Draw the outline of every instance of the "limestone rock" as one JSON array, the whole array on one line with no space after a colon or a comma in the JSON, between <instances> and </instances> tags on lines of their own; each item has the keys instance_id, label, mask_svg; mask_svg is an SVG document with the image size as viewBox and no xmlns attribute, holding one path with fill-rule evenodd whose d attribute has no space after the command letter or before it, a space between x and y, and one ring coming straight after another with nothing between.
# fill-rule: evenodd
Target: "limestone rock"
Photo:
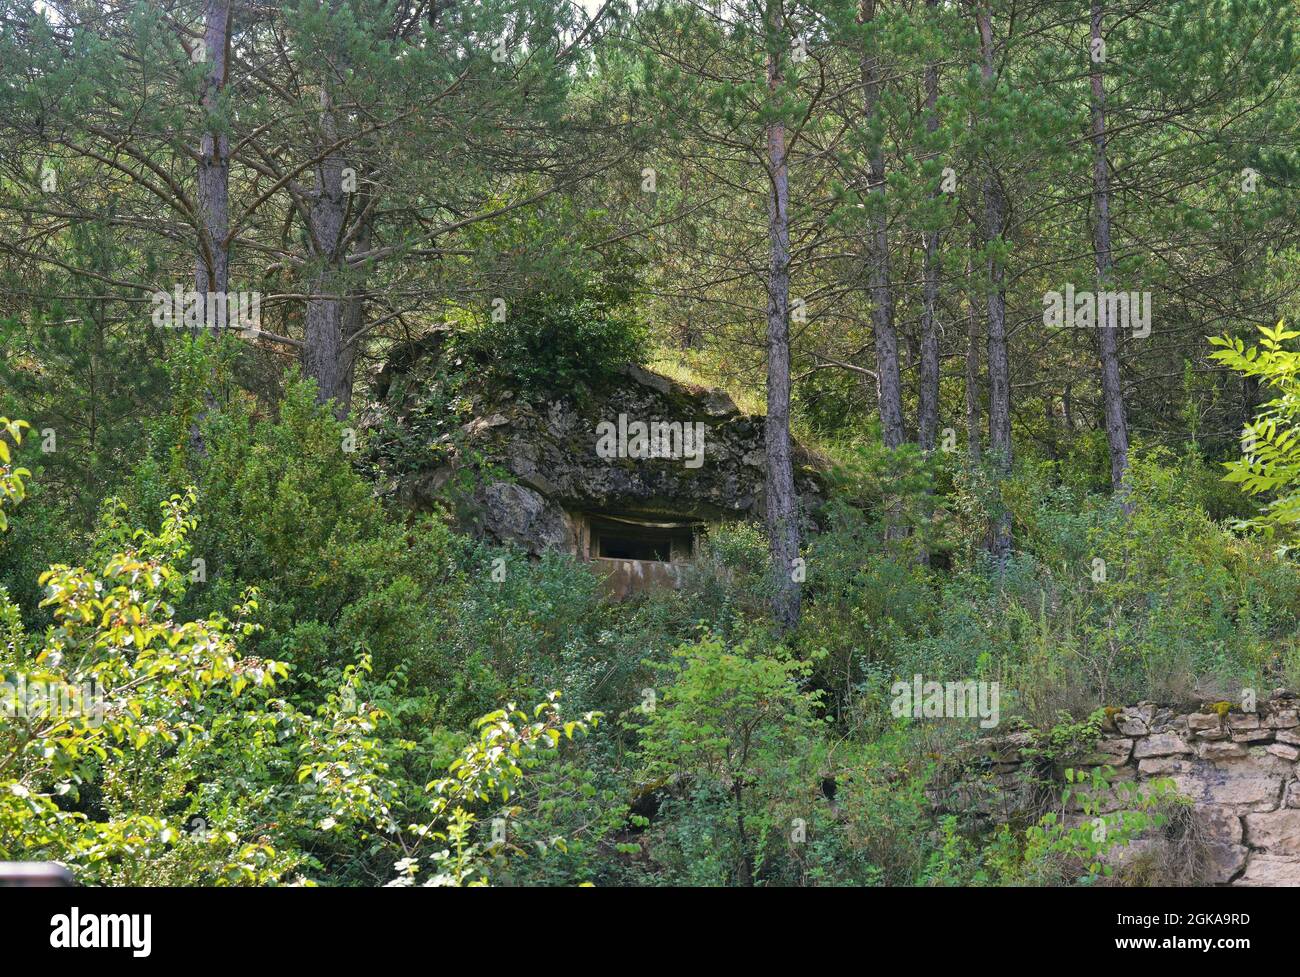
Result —
<instances>
[{"instance_id":1,"label":"limestone rock","mask_svg":"<svg viewBox=\"0 0 1300 977\"><path fill-rule=\"evenodd\" d=\"M971 745L976 756L1004 764L1022 762L1024 758L1022 751L1033 746L1035 741L1034 736L1027 732L1019 732L1000 736L980 738Z\"/></svg>"},{"instance_id":2,"label":"limestone rock","mask_svg":"<svg viewBox=\"0 0 1300 977\"><path fill-rule=\"evenodd\" d=\"M1285 796L1285 806L1289 808L1300 809L1300 781L1294 780L1287 785Z\"/></svg>"},{"instance_id":3,"label":"limestone rock","mask_svg":"<svg viewBox=\"0 0 1300 977\"><path fill-rule=\"evenodd\" d=\"M1142 759L1138 763L1138 772L1143 777L1161 777L1176 773L1190 772L1195 769L1191 763L1178 757L1171 756Z\"/></svg>"},{"instance_id":4,"label":"limestone rock","mask_svg":"<svg viewBox=\"0 0 1300 977\"><path fill-rule=\"evenodd\" d=\"M1129 715L1140 719L1149 725L1155 721L1158 709L1157 704L1152 702L1141 702L1124 711Z\"/></svg>"},{"instance_id":5,"label":"limestone rock","mask_svg":"<svg viewBox=\"0 0 1300 977\"><path fill-rule=\"evenodd\" d=\"M1268 725L1274 729L1289 729L1300 726L1300 713L1293 709L1276 712L1270 716Z\"/></svg>"},{"instance_id":6,"label":"limestone rock","mask_svg":"<svg viewBox=\"0 0 1300 977\"><path fill-rule=\"evenodd\" d=\"M1300 858L1292 858L1253 852L1248 858L1245 873L1232 883L1237 886L1256 886L1285 887L1300 886Z\"/></svg>"},{"instance_id":7,"label":"limestone rock","mask_svg":"<svg viewBox=\"0 0 1300 977\"><path fill-rule=\"evenodd\" d=\"M1276 776L1284 782L1290 779L1295 769L1292 762L1271 752L1270 745L1254 745L1249 747L1249 764L1259 771Z\"/></svg>"},{"instance_id":8,"label":"limestone rock","mask_svg":"<svg viewBox=\"0 0 1300 977\"><path fill-rule=\"evenodd\" d=\"M1300 726L1289 726L1294 698L1272 698L1260 714L1230 714L1222 720L1214 713L1181 714L1148 703L1107 713L1121 729L1124 723L1141 725L1153 731L1136 739L1112 734L1101 739L1081 763L1113 767L1110 789L1099 793L1082 786L1079 791L1092 794L1092 812L1103 814L1129 809L1134 805L1130 785L1149 791L1155 779L1172 781L1175 792L1190 801L1199 830L1193 838L1171 842L1167 826L1157 827L1104 856L1109 864L1132 871L1131 881L1178 878L1177 873L1199 866L1197 881L1215 885L1279 886L1300 884ZM1023 815L1034 810L1035 791L1025 777L1032 765L1013 760L1022 746L1033 738L1021 733L1022 742L1003 737L974 741L992 793L978 802L980 816L998 817L997 807ZM1063 822L1073 826L1087 821L1078 792L1069 801ZM970 814L972 806L948 805L948 812ZM1189 862L1186 856L1199 850L1206 857L1204 862ZM1014 796L1001 784L1006 777L1017 787ZM1194 848L1171 847L1198 838L1200 843ZM997 778L992 771L1019 770Z\"/></svg>"},{"instance_id":9,"label":"limestone rock","mask_svg":"<svg viewBox=\"0 0 1300 977\"><path fill-rule=\"evenodd\" d=\"M1247 814L1244 819L1246 840L1251 848L1262 850L1270 854L1289 856L1300 860L1300 810L1286 808L1266 813Z\"/></svg>"},{"instance_id":10,"label":"limestone rock","mask_svg":"<svg viewBox=\"0 0 1300 977\"><path fill-rule=\"evenodd\" d=\"M1197 809L1197 815L1207 840L1224 845L1243 845L1244 831L1241 818L1232 808L1210 804Z\"/></svg>"},{"instance_id":11,"label":"limestone rock","mask_svg":"<svg viewBox=\"0 0 1300 977\"><path fill-rule=\"evenodd\" d=\"M474 498L480 503L485 529L500 542L514 542L532 551L548 548L571 548L574 543L572 531L562 510L534 490L522 485L503 482L494 482L477 490Z\"/></svg>"},{"instance_id":12,"label":"limestone rock","mask_svg":"<svg viewBox=\"0 0 1300 977\"><path fill-rule=\"evenodd\" d=\"M1167 732L1176 728L1184 732L1187 724L1170 708L1158 708L1150 724L1153 733Z\"/></svg>"},{"instance_id":13,"label":"limestone rock","mask_svg":"<svg viewBox=\"0 0 1300 977\"><path fill-rule=\"evenodd\" d=\"M1134 740L1121 737L1099 739L1092 752L1079 761L1080 765L1091 766L1098 766L1105 765L1118 766L1127 762L1132 754Z\"/></svg>"},{"instance_id":14,"label":"limestone rock","mask_svg":"<svg viewBox=\"0 0 1300 977\"><path fill-rule=\"evenodd\" d=\"M1197 805L1217 804L1227 806L1241 813L1273 811L1279 804L1282 790L1282 778L1257 771L1244 764L1236 764L1225 769L1205 762L1188 762L1175 769L1167 772L1179 792L1186 795Z\"/></svg>"},{"instance_id":15,"label":"limestone rock","mask_svg":"<svg viewBox=\"0 0 1300 977\"><path fill-rule=\"evenodd\" d=\"M1190 754L1191 750L1181 738L1172 733L1158 733L1149 736L1136 742L1133 755L1135 759L1164 756Z\"/></svg>"},{"instance_id":16,"label":"limestone rock","mask_svg":"<svg viewBox=\"0 0 1300 977\"><path fill-rule=\"evenodd\" d=\"M1234 730L1231 735L1232 741L1240 743L1251 743L1270 742L1274 737L1274 732L1267 728L1261 727L1238 730Z\"/></svg>"},{"instance_id":17,"label":"limestone rock","mask_svg":"<svg viewBox=\"0 0 1300 977\"><path fill-rule=\"evenodd\" d=\"M1250 851L1246 846L1238 844L1229 844L1211 843L1207 845L1209 860L1209 869L1205 881L1212 885L1224 885L1232 881L1246 864Z\"/></svg>"},{"instance_id":18,"label":"limestone rock","mask_svg":"<svg viewBox=\"0 0 1300 977\"><path fill-rule=\"evenodd\" d=\"M1198 743L1197 753L1202 759L1211 760L1221 760L1231 758L1244 757L1248 755L1246 747L1240 743L1225 741L1215 741Z\"/></svg>"},{"instance_id":19,"label":"limestone rock","mask_svg":"<svg viewBox=\"0 0 1300 977\"><path fill-rule=\"evenodd\" d=\"M1207 842L1203 850L1207 860L1204 876L1199 880L1211 885L1225 885L1232 881L1243 869L1251 850L1244 845L1216 842ZM1102 860L1114 867L1117 873L1137 867L1143 859L1150 857L1158 862L1166 857L1170 843L1157 834L1132 839L1127 844L1114 847L1104 855Z\"/></svg>"},{"instance_id":20,"label":"limestone rock","mask_svg":"<svg viewBox=\"0 0 1300 977\"><path fill-rule=\"evenodd\" d=\"M1157 710L1154 703L1140 703L1123 710L1115 716L1115 723L1120 732L1125 736L1143 736L1148 734L1155 719Z\"/></svg>"},{"instance_id":21,"label":"limestone rock","mask_svg":"<svg viewBox=\"0 0 1300 977\"><path fill-rule=\"evenodd\" d=\"M462 431L471 437L491 428L501 426L509 423L508 419L500 413L495 413L487 417L476 417L462 426Z\"/></svg>"}]
</instances>

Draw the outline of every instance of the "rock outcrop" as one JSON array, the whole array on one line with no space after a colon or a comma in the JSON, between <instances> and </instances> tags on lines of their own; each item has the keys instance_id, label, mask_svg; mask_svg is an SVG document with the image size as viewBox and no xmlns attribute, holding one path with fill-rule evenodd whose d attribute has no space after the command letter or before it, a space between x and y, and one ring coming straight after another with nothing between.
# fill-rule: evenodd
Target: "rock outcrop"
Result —
<instances>
[{"instance_id":1,"label":"rock outcrop","mask_svg":"<svg viewBox=\"0 0 1300 977\"><path fill-rule=\"evenodd\" d=\"M382 467L397 498L420 510L449 499L445 488L459 473L472 472L472 487L455 499L454 514L462 528L499 542L513 542L536 554L547 548L575 551L574 511L605 512L699 520L762 519L765 470L763 418L743 414L725 393L683 384L636 366L630 366L585 390L531 394L486 382L470 384L468 416L457 430L432 437L426 463ZM393 357L374 385L377 398L367 415L368 426L415 431L423 379L436 364L441 347L430 339L418 350ZM621 416L627 422L691 425L704 436L698 465L679 457L604 457L597 451L602 421L617 426ZM823 499L818 460L796 448L796 478L802 508L808 513Z\"/></svg>"}]
</instances>

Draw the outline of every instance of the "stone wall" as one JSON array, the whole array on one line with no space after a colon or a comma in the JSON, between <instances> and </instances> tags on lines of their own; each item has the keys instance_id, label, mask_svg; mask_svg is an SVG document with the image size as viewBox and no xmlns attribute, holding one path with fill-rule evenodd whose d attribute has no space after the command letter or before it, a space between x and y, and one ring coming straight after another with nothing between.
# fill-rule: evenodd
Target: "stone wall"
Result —
<instances>
[{"instance_id":1,"label":"stone wall","mask_svg":"<svg viewBox=\"0 0 1300 977\"><path fill-rule=\"evenodd\" d=\"M1217 885L1266 886L1300 885L1300 703L1293 694L1278 691L1249 713L1223 702L1191 712L1146 702L1109 713L1093 754L1070 761L1077 769L1110 764L1116 770L1111 782L1130 781L1142 785L1160 777L1172 780L1178 792L1193 801L1193 817L1208 857L1204 880ZM966 812L1005 816L1032 809L1035 777L1028 768L1037 759L1032 737L1022 733L981 742L982 780L996 787L978 800L969 775L931 797L937 808L956 811L967 802ZM1167 844L1158 831L1116 852L1120 864ZM1099 800L1104 813L1123 808L1122 794L1113 792ZM998 798L1003 810L991 810L988 798Z\"/></svg>"}]
</instances>

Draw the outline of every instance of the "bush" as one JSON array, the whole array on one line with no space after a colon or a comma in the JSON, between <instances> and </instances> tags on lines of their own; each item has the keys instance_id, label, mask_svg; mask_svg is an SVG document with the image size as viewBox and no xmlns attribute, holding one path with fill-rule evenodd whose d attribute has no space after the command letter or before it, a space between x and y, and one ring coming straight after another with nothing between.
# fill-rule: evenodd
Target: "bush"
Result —
<instances>
[{"instance_id":1,"label":"bush","mask_svg":"<svg viewBox=\"0 0 1300 977\"><path fill-rule=\"evenodd\" d=\"M259 653L294 662L309 671L353 662L361 652L371 654L382 673L410 658L428 657L434 629L426 594L446 573L449 531L433 518L418 519L408 526L387 516L369 485L353 467L352 431L315 402L312 383L293 378L288 384L278 418L257 418L248 399L239 398L205 416L202 426L205 455L189 458L184 471L168 472L155 454L138 467L132 482L138 512L160 488L192 476L197 482L201 521L192 542L194 585L185 607L194 614L221 604L256 582L262 593L262 631L252 647Z\"/></svg>"},{"instance_id":2,"label":"bush","mask_svg":"<svg viewBox=\"0 0 1300 977\"><path fill-rule=\"evenodd\" d=\"M463 308L456 319L458 327L452 336L452 353L484 363L493 374L517 388L534 391L580 391L599 385L603 379L630 363L642 362L648 351L648 332L630 305L629 279L627 271L616 268L607 271L582 273L508 298L498 298L495 308Z\"/></svg>"},{"instance_id":3,"label":"bush","mask_svg":"<svg viewBox=\"0 0 1300 977\"><path fill-rule=\"evenodd\" d=\"M814 717L819 695L799 688L811 666L795 659L762 654L745 644L731 649L712 636L675 649L672 663L659 666L664 686L646 712L639 750L644 781L670 787L669 818L650 841L651 856L675 872L689 865L689 879L698 882L707 865L714 881L750 885L766 876L770 849L782 846L792 823L791 812L802 812L805 819L817 801L822 750L818 736L822 723ZM716 845L716 854L702 862L697 859L699 845ZM684 819L671 816L676 811L684 812Z\"/></svg>"}]
</instances>

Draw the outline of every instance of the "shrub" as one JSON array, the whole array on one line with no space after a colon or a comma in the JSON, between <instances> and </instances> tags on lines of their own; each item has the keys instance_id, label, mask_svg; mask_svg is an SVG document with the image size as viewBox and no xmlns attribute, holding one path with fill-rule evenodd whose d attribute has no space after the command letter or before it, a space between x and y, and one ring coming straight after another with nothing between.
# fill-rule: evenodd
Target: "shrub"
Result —
<instances>
[{"instance_id":1,"label":"shrub","mask_svg":"<svg viewBox=\"0 0 1300 977\"><path fill-rule=\"evenodd\" d=\"M0 611L10 630L0 667L12 688L56 690L58 694L5 702L27 720L0 724L0 855L9 859L55 859L75 868L83 880L127 882L159 879L158 859L172 858L182 838L178 822L163 810L182 768L165 758L203 734L200 704L206 695L238 697L245 689L268 686L287 673L283 663L240 657L236 638L252 632L244 617L256 607L250 599L237 608L234 623L220 615L184 623L176 620L173 603L185 590L180 565L187 554L193 496L167 502L161 531L128 533L129 544L104 559L98 570L60 565L41 575L55 623L42 639L26 638L12 604ZM296 863L262 840L220 831L185 852L186 878L211 882L272 882Z\"/></svg>"},{"instance_id":2,"label":"shrub","mask_svg":"<svg viewBox=\"0 0 1300 977\"><path fill-rule=\"evenodd\" d=\"M659 666L665 685L646 715L639 751L645 781L671 785L676 807L686 810L688 823L702 817L720 853L714 865L727 881L749 886L763 876L770 846L783 844L789 824L788 810L809 811L817 800L820 721L813 716L820 695L799 688L811 666L798 660L756 653L748 644L730 648L711 636L675 649L672 663ZM681 847L696 835L681 821L658 832L657 842L677 851L654 856L681 865L692 861L690 851Z\"/></svg>"},{"instance_id":3,"label":"shrub","mask_svg":"<svg viewBox=\"0 0 1300 977\"><path fill-rule=\"evenodd\" d=\"M445 573L449 531L432 517L415 520L408 526L387 516L369 485L354 468L350 429L315 401L312 383L292 378L277 418L257 418L245 397L207 414L202 426L206 454L188 459L186 472L164 473L155 455L141 464L132 481L137 511L148 502L151 494L183 477L195 477L202 519L192 541L195 581L185 608L196 613L221 604L255 582L261 590L263 628L252 648L306 667L345 666L363 652L371 654L382 673L408 658L428 657L434 627L428 611L427 592Z\"/></svg>"}]
</instances>

